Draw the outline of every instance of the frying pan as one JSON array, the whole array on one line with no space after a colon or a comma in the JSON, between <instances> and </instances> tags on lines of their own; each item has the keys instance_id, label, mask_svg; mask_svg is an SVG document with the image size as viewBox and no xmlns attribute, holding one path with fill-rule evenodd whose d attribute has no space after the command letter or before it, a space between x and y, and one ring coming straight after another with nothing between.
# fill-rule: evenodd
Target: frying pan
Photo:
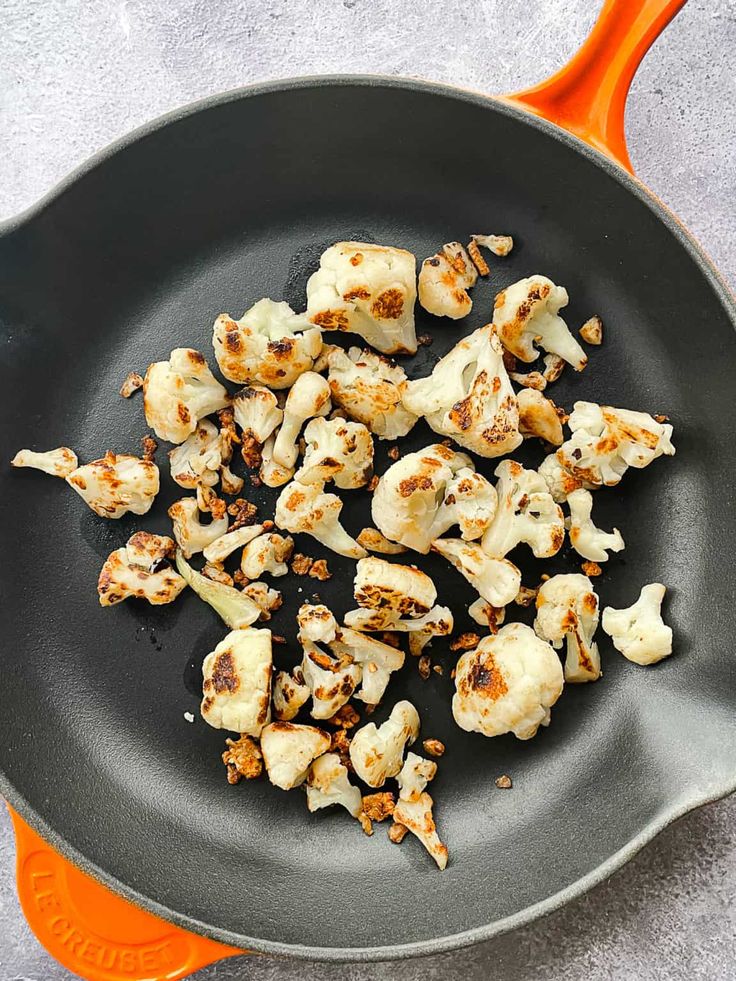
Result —
<instances>
[{"instance_id":1,"label":"frying pan","mask_svg":"<svg viewBox=\"0 0 736 981\"><path fill-rule=\"evenodd\" d=\"M136 452L145 429L141 405L116 396L122 377L186 343L210 354L210 324L222 309L237 313L265 295L303 307L305 282L327 243L364 238L429 255L444 241L476 231L511 232L517 247L475 291L472 315L456 325L418 313L418 332L430 331L435 343L404 364L411 377L422 376L458 339L489 319L493 294L522 276L540 271L569 289L571 326L597 312L606 324L605 341L581 376L567 371L552 394L559 404L585 398L671 415L678 452L596 498L600 526L621 528L628 548L609 562L597 586L603 605L629 606L643 583L661 579L670 586L666 617L675 629L675 656L646 671L623 660L601 636L605 677L594 685L568 686L547 729L528 743L460 732L450 718L452 654L438 641L432 651L445 673L423 682L411 663L392 683L377 722L404 696L418 706L424 733L448 745L433 790L439 827L450 849L450 866L440 875L414 840L393 847L382 829L369 840L342 814L309 815L299 794L284 795L264 781L230 788L218 760L224 734L182 718L198 704L201 661L225 632L213 612L188 591L170 608L150 609L136 603L100 610L94 588L101 561L137 528L166 532L165 508L179 493L167 481L151 515L106 523L87 511L62 482L3 468L0 478L4 655L0 661L0 789L16 812L62 855L133 903L187 930L242 948L313 958L367 960L430 953L480 941L550 910L606 877L677 815L735 789L736 733L733 714L734 482L736 447L726 427L736 371L736 310L711 264L672 216L630 175L623 134L624 101L637 63L684 0L609 1L582 52L552 81L504 101L423 82L375 78L315 78L252 87L176 112L107 150L28 213L0 228L0 318L4 347L0 379L7 406L0 423L0 456L7 460L18 447L69 445L86 461L108 449ZM326 556L335 577L315 590L340 615L350 608L353 565L304 540L296 545L311 555ZM293 613L316 588L312 581L289 579L277 628L290 642L276 654L279 665L297 662ZM463 629L470 592L454 571L434 557L420 559ZM353 533L368 522L365 495L345 495L344 522ZM434 440L422 422L402 445L407 452ZM520 553L524 582L536 582L542 567ZM567 552L544 566L550 573L578 567ZM262 488L249 495L270 515L275 494ZM514 791L498 792L492 778L511 773ZM376 469L387 467L386 447L380 443ZM537 462L542 453L528 445L522 459Z\"/></svg>"}]
</instances>

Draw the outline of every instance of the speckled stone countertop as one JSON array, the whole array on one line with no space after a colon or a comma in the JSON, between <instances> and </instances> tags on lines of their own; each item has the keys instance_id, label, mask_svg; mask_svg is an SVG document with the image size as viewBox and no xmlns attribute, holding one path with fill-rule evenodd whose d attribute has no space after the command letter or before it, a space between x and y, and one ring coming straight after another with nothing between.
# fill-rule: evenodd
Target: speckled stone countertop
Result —
<instances>
[{"instance_id":1,"label":"speckled stone countertop","mask_svg":"<svg viewBox=\"0 0 736 981\"><path fill-rule=\"evenodd\" d=\"M94 151L138 125L185 102L256 80L311 73L366 72L422 76L496 93L516 90L547 76L570 56L593 22L599 5L595 0L479 0L465 5L426 0L122 0L0 0L0 218L24 209ZM732 981L736 976L736 797L688 815L663 833L624 869L591 893L538 923L469 950L398 965L312 965L259 957L223 962L197 974L196 981L287 981L370 981L395 978L398 970L403 981L457 978L533 981ZM633 85L626 122L631 156L639 176L684 220L710 253L730 284L736 287L736 0L691 0L647 58ZM0 808L0 981L62 981L73 977L50 959L29 931L20 913L14 887L14 845L8 815Z\"/></svg>"}]
</instances>

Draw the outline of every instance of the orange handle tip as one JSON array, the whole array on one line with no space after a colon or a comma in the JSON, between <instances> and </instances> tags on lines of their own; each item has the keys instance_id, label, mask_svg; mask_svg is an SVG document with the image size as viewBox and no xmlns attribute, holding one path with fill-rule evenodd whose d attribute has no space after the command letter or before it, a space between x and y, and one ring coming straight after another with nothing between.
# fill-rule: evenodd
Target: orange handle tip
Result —
<instances>
[{"instance_id":1,"label":"orange handle tip","mask_svg":"<svg viewBox=\"0 0 736 981\"><path fill-rule=\"evenodd\" d=\"M9 807L15 833L17 861L16 866L18 896L27 921L39 941L56 960L73 973L88 981L177 981L218 960L246 952L185 931L133 905L81 871L55 851Z\"/></svg>"}]
</instances>

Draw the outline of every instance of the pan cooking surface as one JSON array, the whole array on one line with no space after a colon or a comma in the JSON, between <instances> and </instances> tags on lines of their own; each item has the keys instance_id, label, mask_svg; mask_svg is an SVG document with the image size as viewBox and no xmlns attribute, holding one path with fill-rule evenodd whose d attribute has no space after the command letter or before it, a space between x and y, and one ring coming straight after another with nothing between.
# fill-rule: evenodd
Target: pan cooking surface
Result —
<instances>
[{"instance_id":1,"label":"pan cooking surface","mask_svg":"<svg viewBox=\"0 0 736 981\"><path fill-rule=\"evenodd\" d=\"M604 676L597 684L567 686L547 728L529 742L467 734L452 723L450 670L456 658L441 640L430 651L445 673L422 681L410 657L373 719L381 722L397 699L410 698L422 717L422 738L437 737L448 746L432 788L439 830L450 851L450 866L440 874L417 841L392 846L381 824L369 840L344 812L309 814L301 792L285 794L262 780L229 787L219 758L226 733L183 719L198 706L201 661L227 631L214 613L188 590L172 606L156 609L131 601L109 611L99 608L94 584L103 559L137 528L167 532L166 506L183 492L169 481L164 444L157 453L164 486L151 515L106 522L96 517L63 483L29 471L0 470L1 585L5 642L0 667L0 762L7 796L61 848L160 913L239 944L273 950L302 945L328 956L358 956L360 949L455 943L485 936L505 920L573 886L686 807L725 791L733 779L736 739L733 723L733 442L726 432L736 355L731 315L695 258L643 197L566 139L490 102L435 87L343 81L334 85L307 83L239 97L177 120L113 154L0 240L2 460L19 448L70 445L85 462L109 449L135 453L146 430L140 394L127 401L116 394L124 377L182 345L200 349L214 367L210 328L218 312L240 313L264 295L304 308L306 280L327 244L350 237L408 248L421 260L447 241L477 232L511 233L516 249L473 289L473 313L457 324L417 311L417 333L431 333L434 343L403 363L411 377L422 376L462 336L491 319L493 296L507 284L537 271L567 287L572 301L564 314L573 330L595 312L603 318L606 338L580 376L568 368L547 394L568 409L578 397L671 415L677 456L628 473L619 487L596 495L596 522L621 529L627 545L595 583L603 605L630 606L644 583L661 579L669 588L665 617L675 630L675 655L653 669L628 664L599 630ZM271 625L290 642L274 649L278 667L297 662L294 613L314 592L339 615L352 607L353 563L299 537L296 549L327 560L334 578L326 583L292 576L275 582L286 600ZM456 631L475 628L465 612L474 593L444 559L412 555L456 614ZM541 564L522 546L513 554L528 585L542 572L577 571L581 560L569 551ZM344 523L353 534L371 523L367 494L342 491ZM423 422L400 444L405 454L437 439ZM244 491L270 518L277 491ZM514 457L536 466L544 451L528 444ZM377 440L377 472L387 469L386 444ZM514 790L498 791L493 778L511 773ZM506 619L530 621L530 612L511 606ZM490 477L497 461L475 462Z\"/></svg>"}]
</instances>

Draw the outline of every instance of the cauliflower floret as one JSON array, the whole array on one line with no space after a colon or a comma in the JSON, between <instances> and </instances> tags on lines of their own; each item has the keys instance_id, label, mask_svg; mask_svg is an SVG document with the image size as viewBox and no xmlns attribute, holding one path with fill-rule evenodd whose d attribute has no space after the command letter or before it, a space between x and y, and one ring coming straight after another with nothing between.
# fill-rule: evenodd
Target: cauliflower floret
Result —
<instances>
[{"instance_id":1,"label":"cauliflower floret","mask_svg":"<svg viewBox=\"0 0 736 981\"><path fill-rule=\"evenodd\" d=\"M565 502L570 494L584 486L582 481L568 473L558 460L556 453L550 453L543 461L538 470L539 475L543 478L554 501L558 503Z\"/></svg>"},{"instance_id":2,"label":"cauliflower floret","mask_svg":"<svg viewBox=\"0 0 736 981\"><path fill-rule=\"evenodd\" d=\"M315 417L305 428L304 435L307 445L301 468L295 473L295 479L302 483L326 482L333 480L336 486L342 489L355 489L365 486L373 476L373 443L370 431L361 423L348 421L338 418L331 420Z\"/></svg>"},{"instance_id":3,"label":"cauliflower floret","mask_svg":"<svg viewBox=\"0 0 736 981\"><path fill-rule=\"evenodd\" d=\"M274 713L277 719L284 721L292 720L297 714L299 710L308 700L311 696L311 689L305 684L300 668L296 667L292 674L282 671L277 674L273 683L273 703Z\"/></svg>"},{"instance_id":4,"label":"cauliflower floret","mask_svg":"<svg viewBox=\"0 0 736 981\"><path fill-rule=\"evenodd\" d=\"M513 237L506 235L484 234L473 234L471 237L476 243L488 249L495 255L499 257L504 257L508 255L513 248Z\"/></svg>"},{"instance_id":5,"label":"cauliflower floret","mask_svg":"<svg viewBox=\"0 0 736 981\"><path fill-rule=\"evenodd\" d=\"M281 592L268 586L265 582L256 581L249 584L242 588L242 593L250 598L259 608L261 612L260 619L266 621L271 619L271 613L281 607L283 600Z\"/></svg>"},{"instance_id":6,"label":"cauliflower floret","mask_svg":"<svg viewBox=\"0 0 736 981\"><path fill-rule=\"evenodd\" d=\"M290 481L294 475L294 467L285 467L275 461L273 455L275 440L275 436L271 435L263 445L259 473L260 478L265 485L273 488L282 486Z\"/></svg>"},{"instance_id":7,"label":"cauliflower floret","mask_svg":"<svg viewBox=\"0 0 736 981\"><path fill-rule=\"evenodd\" d=\"M624 549L624 541L618 529L614 528L612 533L607 533L596 527L591 517L593 502L592 494L588 490L578 489L568 496L567 501L570 511L570 517L566 523L569 530L569 538L574 549L584 558L594 562L605 562L608 558L608 551L618 552Z\"/></svg>"},{"instance_id":8,"label":"cauliflower floret","mask_svg":"<svg viewBox=\"0 0 736 981\"><path fill-rule=\"evenodd\" d=\"M425 759L410 751L396 779L399 787L399 799L403 801L418 801L428 783L434 779L437 771L437 764L430 760Z\"/></svg>"},{"instance_id":9,"label":"cauliflower floret","mask_svg":"<svg viewBox=\"0 0 736 981\"><path fill-rule=\"evenodd\" d=\"M199 485L214 486L218 481L220 468L223 462L222 458L220 433L216 426L206 418L198 423L194 432L182 443L169 451L170 469L172 478L179 486L189 489L196 489Z\"/></svg>"},{"instance_id":10,"label":"cauliflower floret","mask_svg":"<svg viewBox=\"0 0 736 981\"><path fill-rule=\"evenodd\" d=\"M332 656L310 641L302 640L304 655L301 667L301 673L312 694L312 703L311 716L316 719L330 719L346 703L361 680L362 674L360 666L354 663L349 656Z\"/></svg>"},{"instance_id":11,"label":"cauliflower floret","mask_svg":"<svg viewBox=\"0 0 736 981\"><path fill-rule=\"evenodd\" d=\"M372 722L358 729L351 742L349 751L351 763L358 777L373 788L382 786L387 778L396 776L401 771L405 746L413 744L419 735L420 722L418 712L409 701L399 701L393 708L386 722L378 728Z\"/></svg>"},{"instance_id":12,"label":"cauliflower floret","mask_svg":"<svg viewBox=\"0 0 736 981\"><path fill-rule=\"evenodd\" d=\"M279 407L277 397L267 388L256 386L242 388L233 398L232 405L235 421L241 428L245 436L249 436L262 445L281 423L283 418L283 410Z\"/></svg>"},{"instance_id":13,"label":"cauliflower floret","mask_svg":"<svg viewBox=\"0 0 736 981\"><path fill-rule=\"evenodd\" d=\"M350 784L347 767L342 763L337 753L325 753L312 763L307 779L307 804L309 811L313 812L332 805L338 804L344 807L352 817L357 818L361 811L362 801L360 790Z\"/></svg>"},{"instance_id":14,"label":"cauliflower floret","mask_svg":"<svg viewBox=\"0 0 736 981\"><path fill-rule=\"evenodd\" d=\"M339 242L327 249L321 256L319 269L307 282L308 316L310 321L325 330L338 330L358 333L372 346L383 353L416 353L417 345L414 324L414 306L416 298L416 264L414 255L401 249L358 242Z\"/></svg>"},{"instance_id":15,"label":"cauliflower floret","mask_svg":"<svg viewBox=\"0 0 736 981\"><path fill-rule=\"evenodd\" d=\"M213 346L219 367L226 379L243 384L256 383L275 389L289 388L303 372L310 370L322 347L321 332L309 324L306 314L296 314L286 302L277 302L266 298L259 301L245 312L238 322L225 313L218 316L213 326Z\"/></svg>"},{"instance_id":16,"label":"cauliflower floret","mask_svg":"<svg viewBox=\"0 0 736 981\"><path fill-rule=\"evenodd\" d=\"M337 347L328 357L329 372L328 379L333 402L344 410L348 416L364 424L379 438L391 440L404 436L414 427L418 417L403 406L402 397L407 381L405 371L392 361L374 352L353 347L347 352Z\"/></svg>"},{"instance_id":17,"label":"cauliflower floret","mask_svg":"<svg viewBox=\"0 0 736 981\"><path fill-rule=\"evenodd\" d=\"M661 455L674 455L675 449L671 442L672 425L659 423L646 413L600 405L591 402L577 401L567 423L573 435L557 450L557 459L563 468L590 489L603 485L616 486L629 466L642 470Z\"/></svg>"},{"instance_id":18,"label":"cauliflower floret","mask_svg":"<svg viewBox=\"0 0 736 981\"><path fill-rule=\"evenodd\" d=\"M472 307L472 301L467 292L477 281L477 270L466 250L460 242L452 242L444 245L439 252L423 261L418 278L418 292L420 305L428 312L436 316L445 316L455 320L468 316Z\"/></svg>"},{"instance_id":19,"label":"cauliflower floret","mask_svg":"<svg viewBox=\"0 0 736 981\"><path fill-rule=\"evenodd\" d=\"M350 656L354 662L362 666L362 684L355 697L370 705L377 705L381 701L389 682L391 673L400 669L403 665L405 657L402 651L359 632L346 627L340 627L336 637L329 645L333 654L340 656Z\"/></svg>"},{"instance_id":20,"label":"cauliflower floret","mask_svg":"<svg viewBox=\"0 0 736 981\"><path fill-rule=\"evenodd\" d=\"M204 525L200 524L199 509L196 497L185 497L173 503L168 510L168 514L173 523L174 536L185 558L189 558L213 543L228 531L228 519L227 514Z\"/></svg>"},{"instance_id":21,"label":"cauliflower floret","mask_svg":"<svg viewBox=\"0 0 736 981\"><path fill-rule=\"evenodd\" d=\"M300 785L306 780L310 766L315 759L330 750L331 737L325 732L313 726L296 724L286 721L277 721L265 726L261 734L261 749L265 766L270 782L284 790L288 790Z\"/></svg>"},{"instance_id":22,"label":"cauliflower floret","mask_svg":"<svg viewBox=\"0 0 736 981\"><path fill-rule=\"evenodd\" d=\"M577 683L597 680L600 676L600 657L597 644L592 641L600 619L598 598L588 577L582 574L554 575L542 584L537 595L536 603L537 613L533 628L539 637L559 648L566 642L565 681Z\"/></svg>"},{"instance_id":23,"label":"cauliflower floret","mask_svg":"<svg viewBox=\"0 0 736 981\"><path fill-rule=\"evenodd\" d=\"M468 651L457 661L455 682L456 690L452 705L453 716L461 729L489 736L496 736L511 732L523 741L535 736L539 725L549 725L551 709L563 690L563 672L559 659L552 647L538 637L530 627L520 623L512 623L503 627L495 634L483 638L476 649Z\"/></svg>"},{"instance_id":24,"label":"cauliflower floret","mask_svg":"<svg viewBox=\"0 0 736 981\"><path fill-rule=\"evenodd\" d=\"M150 364L146 374L143 387L145 419L149 427L153 429L158 437L176 444L182 443L197 427L199 420L228 405L229 397L227 391L213 376L203 355L195 350L186 348L172 350L169 360Z\"/></svg>"},{"instance_id":25,"label":"cauliflower floret","mask_svg":"<svg viewBox=\"0 0 736 981\"><path fill-rule=\"evenodd\" d=\"M494 633L498 630L496 629L505 621L505 607L495 607L488 603L479 596L468 608L468 614L477 624L487 627Z\"/></svg>"},{"instance_id":26,"label":"cauliflower floret","mask_svg":"<svg viewBox=\"0 0 736 981\"><path fill-rule=\"evenodd\" d=\"M440 870L445 870L448 859L448 849L439 839L432 813L433 801L430 795L425 792L415 801L399 800L394 808L393 820L405 827L420 840L424 847L434 859Z\"/></svg>"},{"instance_id":27,"label":"cauliflower floret","mask_svg":"<svg viewBox=\"0 0 736 981\"><path fill-rule=\"evenodd\" d=\"M436 433L453 438L459 444L484 457L495 457L510 453L522 443L519 427L518 403L503 362L503 348L493 327L489 325L478 329L462 340L436 364L430 376L407 383L403 398L404 405L413 413L425 416L428 424Z\"/></svg>"},{"instance_id":28,"label":"cauliflower floret","mask_svg":"<svg viewBox=\"0 0 736 981\"><path fill-rule=\"evenodd\" d=\"M541 392L533 388L525 388L517 394L519 413L519 429L523 437L537 437L554 446L561 445L564 437L560 418L552 401L544 396Z\"/></svg>"},{"instance_id":29,"label":"cauliflower floret","mask_svg":"<svg viewBox=\"0 0 736 981\"><path fill-rule=\"evenodd\" d=\"M323 642L328 643L334 640L337 632L337 622L329 609L322 604L310 604L304 603L297 612L298 638L302 643L309 641L315 643Z\"/></svg>"},{"instance_id":30,"label":"cauliflower floret","mask_svg":"<svg viewBox=\"0 0 736 981\"><path fill-rule=\"evenodd\" d=\"M389 562L383 559L372 556L360 560L357 564L354 582L354 597L360 607L381 612L386 615L386 624L402 616L416 617L428 612L436 600L437 593L435 585L430 577L414 567Z\"/></svg>"},{"instance_id":31,"label":"cauliflower floret","mask_svg":"<svg viewBox=\"0 0 736 981\"><path fill-rule=\"evenodd\" d=\"M207 562L215 564L221 563L238 548L243 547L262 534L267 527L266 523L239 527L222 535L206 546L203 550L203 555Z\"/></svg>"},{"instance_id":32,"label":"cauliflower floret","mask_svg":"<svg viewBox=\"0 0 736 981\"><path fill-rule=\"evenodd\" d=\"M503 607L514 600L521 584L521 574L518 568L506 559L490 557L478 544L465 542L459 539L437 539L431 547L446 558L467 580L478 592L482 598L495 607Z\"/></svg>"},{"instance_id":33,"label":"cauliflower floret","mask_svg":"<svg viewBox=\"0 0 736 981\"><path fill-rule=\"evenodd\" d=\"M481 548L490 556L502 558L521 542L528 544L537 558L550 557L559 551L564 541L564 520L562 510L554 501L548 490L545 480L535 471L527 470L515 461L505 460L498 465L495 471L498 481L497 487L498 507L493 522L484 535Z\"/></svg>"},{"instance_id":34,"label":"cauliflower floret","mask_svg":"<svg viewBox=\"0 0 736 981\"><path fill-rule=\"evenodd\" d=\"M382 554L402 554L408 550L405 546L391 542L375 528L368 527L363 529L356 538L358 544L370 551Z\"/></svg>"},{"instance_id":35,"label":"cauliflower floret","mask_svg":"<svg viewBox=\"0 0 736 981\"><path fill-rule=\"evenodd\" d=\"M249 596L229 585L211 580L190 567L180 551L176 551L176 565L179 572L186 582L200 598L211 606L232 630L244 628L257 621L261 614L261 609Z\"/></svg>"},{"instance_id":36,"label":"cauliflower floret","mask_svg":"<svg viewBox=\"0 0 736 981\"><path fill-rule=\"evenodd\" d=\"M493 520L497 506L497 497L495 488L480 474L465 466L457 472L447 486L445 497L437 511L432 527L437 538L455 524L459 526L463 540L470 541L481 538Z\"/></svg>"},{"instance_id":37,"label":"cauliflower floret","mask_svg":"<svg viewBox=\"0 0 736 981\"><path fill-rule=\"evenodd\" d=\"M283 421L277 433L273 450L273 459L283 467L290 468L295 465L298 455L297 441L303 424L307 419L328 414L331 406L329 385L323 377L314 372L306 372L299 377L290 391L284 407Z\"/></svg>"},{"instance_id":38,"label":"cauliflower floret","mask_svg":"<svg viewBox=\"0 0 736 981\"><path fill-rule=\"evenodd\" d=\"M392 465L382 476L374 493L371 506L374 523L386 537L424 554L429 551L432 540L442 534L438 529L444 524L444 531L448 527L446 511L443 522L436 524L437 513L446 496L454 475L463 468L472 469L473 465L469 457L464 454L456 453L441 444L435 444L417 452L408 454ZM472 498L464 498L463 508L466 514L472 503Z\"/></svg>"},{"instance_id":39,"label":"cauliflower floret","mask_svg":"<svg viewBox=\"0 0 736 981\"><path fill-rule=\"evenodd\" d=\"M186 586L186 581L167 565L162 567L160 563L174 555L175 545L172 539L143 531L139 531L130 538L125 546L113 551L106 560L99 575L97 589L101 606L111 606L131 597L145 599L153 606L172 602Z\"/></svg>"},{"instance_id":40,"label":"cauliflower floret","mask_svg":"<svg viewBox=\"0 0 736 981\"><path fill-rule=\"evenodd\" d=\"M78 468L78 460L76 454L70 449L65 446L42 452L35 452L29 449L21 449L16 453L11 462L12 466L18 468L31 468L40 470L49 475L65 478Z\"/></svg>"},{"instance_id":41,"label":"cauliflower floret","mask_svg":"<svg viewBox=\"0 0 736 981\"><path fill-rule=\"evenodd\" d=\"M610 636L616 649L629 660L640 665L648 665L658 662L672 653L672 629L664 624L661 614L661 607L666 591L665 586L659 582L643 586L638 600L631 607L619 610L609 607L604 608L602 619L603 630Z\"/></svg>"},{"instance_id":42,"label":"cauliflower floret","mask_svg":"<svg viewBox=\"0 0 736 981\"><path fill-rule=\"evenodd\" d=\"M241 570L246 577L251 580L258 580L266 571L275 577L284 576L289 572L287 562L293 552L294 542L290 536L283 537L275 533L270 533L255 538L244 547L241 560Z\"/></svg>"},{"instance_id":43,"label":"cauliflower floret","mask_svg":"<svg viewBox=\"0 0 736 981\"><path fill-rule=\"evenodd\" d=\"M275 513L275 519L277 526L292 533L301 533L308 534L338 554L354 558L363 558L368 554L347 532L338 521L343 505L342 501L334 494L324 493L324 484L318 483L305 485L293 480L282 491L277 501Z\"/></svg>"},{"instance_id":44,"label":"cauliflower floret","mask_svg":"<svg viewBox=\"0 0 736 981\"><path fill-rule=\"evenodd\" d=\"M203 699L201 705L201 715L209 725L252 736L259 736L263 727L270 720L270 693L272 666L271 630L248 628L234 630L225 637L205 659L203 665Z\"/></svg>"},{"instance_id":45,"label":"cauliflower floret","mask_svg":"<svg viewBox=\"0 0 736 981\"><path fill-rule=\"evenodd\" d=\"M568 302L567 291L542 275L534 275L509 286L496 296L494 307L493 323L504 346L521 361L530 363L538 357L537 343L547 352L556 354L572 365L576 371L581 371L587 364L587 356L558 313Z\"/></svg>"},{"instance_id":46,"label":"cauliflower floret","mask_svg":"<svg viewBox=\"0 0 736 981\"><path fill-rule=\"evenodd\" d=\"M117 519L130 512L141 516L149 511L159 490L159 470L155 463L130 455L116 454L109 450L104 457L76 468L66 478L67 483L77 492L94 512L101 517Z\"/></svg>"}]
</instances>

